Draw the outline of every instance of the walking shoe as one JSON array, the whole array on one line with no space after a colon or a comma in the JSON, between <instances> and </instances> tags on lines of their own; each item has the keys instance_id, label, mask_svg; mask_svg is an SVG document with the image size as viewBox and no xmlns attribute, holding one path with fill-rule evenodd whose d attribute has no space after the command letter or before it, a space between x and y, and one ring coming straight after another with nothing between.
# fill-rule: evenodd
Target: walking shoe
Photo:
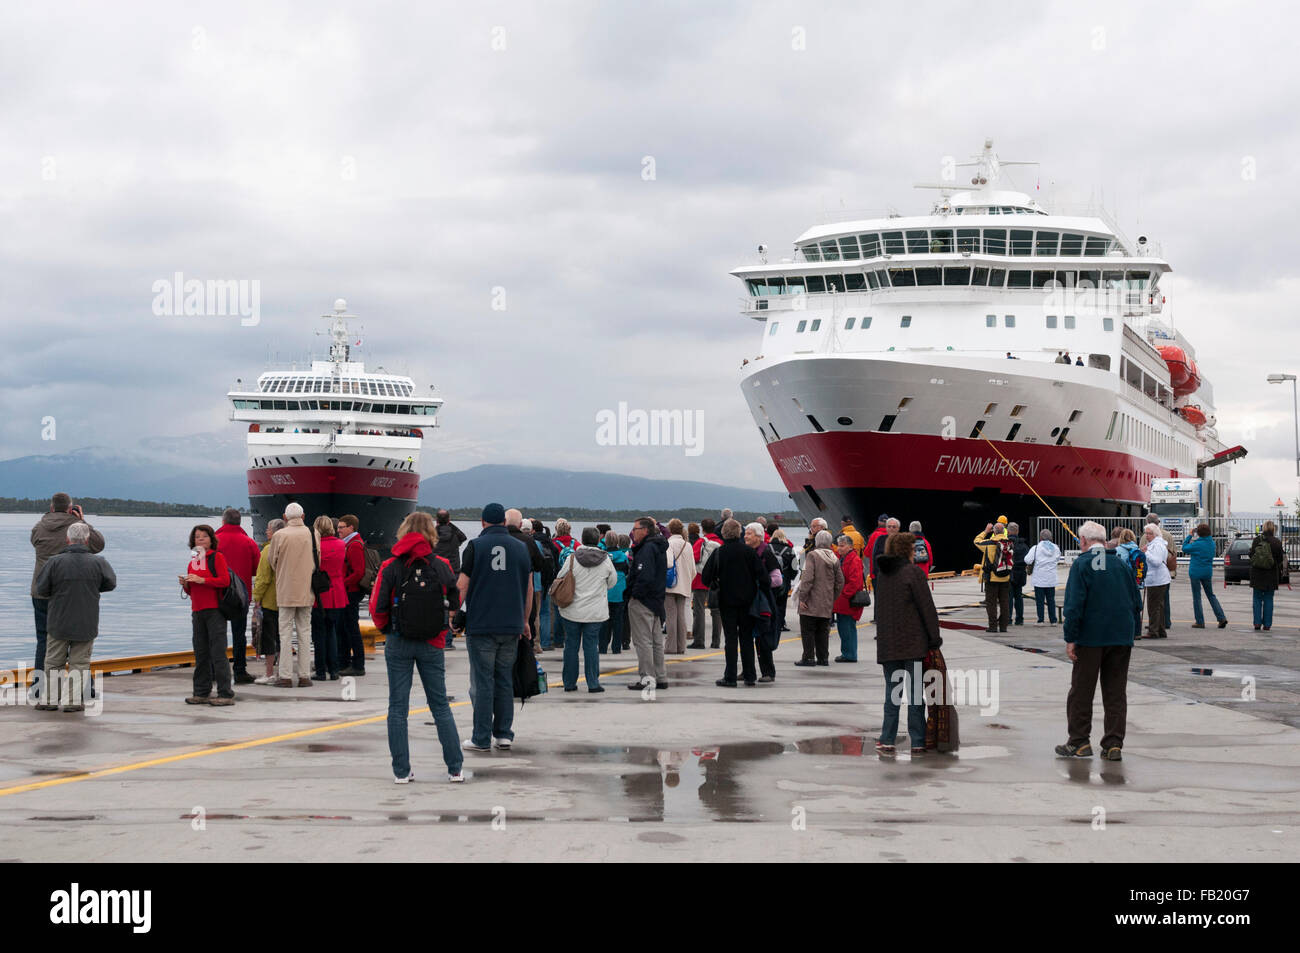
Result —
<instances>
[{"instance_id":1,"label":"walking shoe","mask_svg":"<svg viewBox=\"0 0 1300 953\"><path fill-rule=\"evenodd\" d=\"M311 679L307 678L300 678L298 681L298 688L307 687L312 687L312 683Z\"/></svg>"},{"instance_id":2,"label":"walking shoe","mask_svg":"<svg viewBox=\"0 0 1300 953\"><path fill-rule=\"evenodd\" d=\"M597 685L597 686L588 688L588 693L601 693L605 692L605 688L601 686Z\"/></svg>"},{"instance_id":3,"label":"walking shoe","mask_svg":"<svg viewBox=\"0 0 1300 953\"><path fill-rule=\"evenodd\" d=\"M884 744L883 742L877 741L875 744L875 748L878 753L884 755L892 755L896 753L896 746L891 744Z\"/></svg>"},{"instance_id":4,"label":"walking shoe","mask_svg":"<svg viewBox=\"0 0 1300 953\"><path fill-rule=\"evenodd\" d=\"M856 663L858 659L852 659L846 658L842 655L835 658L835 662L840 663Z\"/></svg>"},{"instance_id":5,"label":"walking shoe","mask_svg":"<svg viewBox=\"0 0 1300 953\"><path fill-rule=\"evenodd\" d=\"M637 691L641 690L644 686L644 681L637 681L627 685L627 689Z\"/></svg>"},{"instance_id":6,"label":"walking shoe","mask_svg":"<svg viewBox=\"0 0 1300 953\"><path fill-rule=\"evenodd\" d=\"M1102 758L1109 761L1122 761L1122 752L1120 746L1112 746L1111 748L1102 748Z\"/></svg>"},{"instance_id":7,"label":"walking shoe","mask_svg":"<svg viewBox=\"0 0 1300 953\"><path fill-rule=\"evenodd\" d=\"M1205 627L1204 623L1193 623L1190 628L1197 629L1204 629Z\"/></svg>"},{"instance_id":8,"label":"walking shoe","mask_svg":"<svg viewBox=\"0 0 1300 953\"><path fill-rule=\"evenodd\" d=\"M718 641L713 641L709 647L713 649L717 649L721 647Z\"/></svg>"},{"instance_id":9,"label":"walking shoe","mask_svg":"<svg viewBox=\"0 0 1300 953\"><path fill-rule=\"evenodd\" d=\"M737 682L733 680L719 679L714 683L717 687L737 687Z\"/></svg>"},{"instance_id":10,"label":"walking shoe","mask_svg":"<svg viewBox=\"0 0 1300 953\"><path fill-rule=\"evenodd\" d=\"M292 679L281 677L277 677L274 681L270 683L276 687L286 688L290 688L294 687L294 683Z\"/></svg>"},{"instance_id":11,"label":"walking shoe","mask_svg":"<svg viewBox=\"0 0 1300 953\"><path fill-rule=\"evenodd\" d=\"M792 664L798 667L814 667L817 663L813 660L802 659Z\"/></svg>"},{"instance_id":12,"label":"walking shoe","mask_svg":"<svg viewBox=\"0 0 1300 953\"><path fill-rule=\"evenodd\" d=\"M405 777L395 777L394 782L398 784L406 784L414 780L415 776L413 770L407 773L409 774Z\"/></svg>"},{"instance_id":13,"label":"walking shoe","mask_svg":"<svg viewBox=\"0 0 1300 953\"><path fill-rule=\"evenodd\" d=\"M512 748L512 740L504 738L495 738L495 745L498 749L509 750Z\"/></svg>"},{"instance_id":14,"label":"walking shoe","mask_svg":"<svg viewBox=\"0 0 1300 953\"><path fill-rule=\"evenodd\" d=\"M328 680L339 680L340 676L336 673L328 674Z\"/></svg>"},{"instance_id":15,"label":"walking shoe","mask_svg":"<svg viewBox=\"0 0 1300 953\"><path fill-rule=\"evenodd\" d=\"M78 705L66 705L62 707L62 712L80 712L84 711L84 705L76 704Z\"/></svg>"},{"instance_id":16,"label":"walking shoe","mask_svg":"<svg viewBox=\"0 0 1300 953\"><path fill-rule=\"evenodd\" d=\"M1092 749L1089 743L1086 742L1081 745L1077 745L1065 744L1056 746L1055 752L1058 757L1067 757L1085 758L1092 757L1093 753Z\"/></svg>"},{"instance_id":17,"label":"walking shoe","mask_svg":"<svg viewBox=\"0 0 1300 953\"><path fill-rule=\"evenodd\" d=\"M351 673L353 677L363 677L366 675L366 671L363 669L354 669Z\"/></svg>"},{"instance_id":18,"label":"walking shoe","mask_svg":"<svg viewBox=\"0 0 1300 953\"><path fill-rule=\"evenodd\" d=\"M1271 630L1271 626L1263 626L1263 631L1269 631Z\"/></svg>"},{"instance_id":19,"label":"walking shoe","mask_svg":"<svg viewBox=\"0 0 1300 953\"><path fill-rule=\"evenodd\" d=\"M259 676L254 680L254 684L267 685L274 685L277 680L277 676L271 675Z\"/></svg>"},{"instance_id":20,"label":"walking shoe","mask_svg":"<svg viewBox=\"0 0 1300 953\"><path fill-rule=\"evenodd\" d=\"M924 756L927 750L923 747L920 748L914 747L910 749L911 756L914 758Z\"/></svg>"},{"instance_id":21,"label":"walking shoe","mask_svg":"<svg viewBox=\"0 0 1300 953\"><path fill-rule=\"evenodd\" d=\"M771 683L775 681L775 677L770 675L762 675L758 680L759 683Z\"/></svg>"},{"instance_id":22,"label":"walking shoe","mask_svg":"<svg viewBox=\"0 0 1300 953\"><path fill-rule=\"evenodd\" d=\"M1257 624L1253 626L1255 631L1259 631L1261 629L1261 625Z\"/></svg>"},{"instance_id":23,"label":"walking shoe","mask_svg":"<svg viewBox=\"0 0 1300 953\"><path fill-rule=\"evenodd\" d=\"M351 676L357 674L350 665L340 669L337 674L340 676Z\"/></svg>"},{"instance_id":24,"label":"walking shoe","mask_svg":"<svg viewBox=\"0 0 1300 953\"><path fill-rule=\"evenodd\" d=\"M998 629L999 634L1000 633L1006 633L1007 631L1007 627L1003 626Z\"/></svg>"},{"instance_id":25,"label":"walking shoe","mask_svg":"<svg viewBox=\"0 0 1300 953\"><path fill-rule=\"evenodd\" d=\"M988 633L996 633L998 629L994 626L988 626L985 631Z\"/></svg>"},{"instance_id":26,"label":"walking shoe","mask_svg":"<svg viewBox=\"0 0 1300 953\"><path fill-rule=\"evenodd\" d=\"M235 673L233 680L235 684L251 684L255 682L255 678L245 671L241 672Z\"/></svg>"},{"instance_id":27,"label":"walking shoe","mask_svg":"<svg viewBox=\"0 0 1300 953\"><path fill-rule=\"evenodd\" d=\"M1228 625L1228 620L1226 618L1218 620L1218 628L1222 629Z\"/></svg>"},{"instance_id":28,"label":"walking shoe","mask_svg":"<svg viewBox=\"0 0 1300 953\"><path fill-rule=\"evenodd\" d=\"M743 684L747 687L755 687L757 681L751 680L744 680Z\"/></svg>"},{"instance_id":29,"label":"walking shoe","mask_svg":"<svg viewBox=\"0 0 1300 953\"><path fill-rule=\"evenodd\" d=\"M467 739L462 742L462 749L479 752L489 752L491 749L487 746L480 746L473 743L472 739Z\"/></svg>"},{"instance_id":30,"label":"walking shoe","mask_svg":"<svg viewBox=\"0 0 1300 953\"><path fill-rule=\"evenodd\" d=\"M209 705L216 707L225 707L234 705L235 701L234 697L225 697L219 696L214 698L209 699Z\"/></svg>"},{"instance_id":31,"label":"walking shoe","mask_svg":"<svg viewBox=\"0 0 1300 953\"><path fill-rule=\"evenodd\" d=\"M819 666L829 666L829 660L824 659L818 660L816 664Z\"/></svg>"},{"instance_id":32,"label":"walking shoe","mask_svg":"<svg viewBox=\"0 0 1300 953\"><path fill-rule=\"evenodd\" d=\"M454 773L449 773L448 778L449 782L454 783L464 783L466 779L462 771L458 771Z\"/></svg>"},{"instance_id":33,"label":"walking shoe","mask_svg":"<svg viewBox=\"0 0 1300 953\"><path fill-rule=\"evenodd\" d=\"M58 711L60 706L42 703L35 706L35 710L42 711ZM207 703L204 699L201 703Z\"/></svg>"},{"instance_id":34,"label":"walking shoe","mask_svg":"<svg viewBox=\"0 0 1300 953\"><path fill-rule=\"evenodd\" d=\"M563 690L566 692L575 692L578 690L576 685L572 687L565 686Z\"/></svg>"},{"instance_id":35,"label":"walking shoe","mask_svg":"<svg viewBox=\"0 0 1300 953\"><path fill-rule=\"evenodd\" d=\"M706 647L703 642L693 642L688 645L688 649L705 649Z\"/></svg>"},{"instance_id":36,"label":"walking shoe","mask_svg":"<svg viewBox=\"0 0 1300 953\"><path fill-rule=\"evenodd\" d=\"M185 699L186 704L195 705L209 705L209 697L191 696Z\"/></svg>"}]
</instances>

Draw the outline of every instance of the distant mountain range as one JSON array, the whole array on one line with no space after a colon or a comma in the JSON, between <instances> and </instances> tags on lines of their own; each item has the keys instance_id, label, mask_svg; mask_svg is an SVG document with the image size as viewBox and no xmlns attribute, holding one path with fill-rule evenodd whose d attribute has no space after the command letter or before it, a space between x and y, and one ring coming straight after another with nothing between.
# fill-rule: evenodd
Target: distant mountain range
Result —
<instances>
[{"instance_id":1,"label":"distant mountain range","mask_svg":"<svg viewBox=\"0 0 1300 953\"><path fill-rule=\"evenodd\" d=\"M140 441L135 448L87 447L65 453L29 456L0 461L0 497L41 498L60 490L79 496L209 505L215 507L248 505L242 435L202 434L184 438L152 437ZM794 509L785 492L737 488L695 481L659 480L597 472L579 472L537 467L487 464L431 477L421 482L420 503L428 506L471 507L494 501L521 507L577 507L603 510L731 507L738 510L780 512Z\"/></svg>"}]
</instances>

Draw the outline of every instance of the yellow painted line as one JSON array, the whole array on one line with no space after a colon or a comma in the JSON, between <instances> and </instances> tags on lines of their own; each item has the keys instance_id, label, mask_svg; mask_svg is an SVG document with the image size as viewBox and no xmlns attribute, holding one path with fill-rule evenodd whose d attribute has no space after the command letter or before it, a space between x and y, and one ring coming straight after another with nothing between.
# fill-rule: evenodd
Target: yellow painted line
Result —
<instances>
[{"instance_id":1,"label":"yellow painted line","mask_svg":"<svg viewBox=\"0 0 1300 953\"><path fill-rule=\"evenodd\" d=\"M249 749L266 745L318 735L353 727L380 723L386 721L387 713L379 715L239 742L235 742L98 769L87 772L9 786L0 788L0 797L28 792L76 782L101 778L227 752ZM665 659L666 663L678 664L716 657L725 653L721 650L686 658ZM636 673L639 669L632 667L601 673L606 676ZM417 715L430 712L429 706L409 710L408 715ZM462 707L471 703L467 699L450 703L450 708ZM563 681L548 682L548 688L563 687ZM795 641L790 637L782 642Z\"/></svg>"}]
</instances>

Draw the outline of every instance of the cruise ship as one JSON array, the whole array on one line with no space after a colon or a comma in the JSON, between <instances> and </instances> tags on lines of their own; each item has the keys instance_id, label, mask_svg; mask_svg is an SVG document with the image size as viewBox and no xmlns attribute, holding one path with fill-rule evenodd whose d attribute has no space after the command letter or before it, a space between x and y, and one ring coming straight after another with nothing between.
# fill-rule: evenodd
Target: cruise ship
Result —
<instances>
[{"instance_id":1,"label":"cruise ship","mask_svg":"<svg viewBox=\"0 0 1300 953\"><path fill-rule=\"evenodd\" d=\"M975 562L971 540L988 522L1006 514L1031 539L1041 515L1142 516L1156 478L1204 476L1206 515L1226 515L1230 504L1227 468L1207 469L1230 457L1216 433L1211 384L1196 362L1194 346L1172 326L1160 280L1171 270L1158 245L1141 236L1132 244L1101 209L1047 211L1030 195L999 186L1003 166L987 140L959 184L938 185L939 195L928 215L902 216L894 212L813 226L795 240L792 254L772 261L761 244L757 261L730 272L744 283L743 313L761 324L761 343L742 368L742 390L768 451L795 503L806 517L823 516L834 530L846 513L866 534L881 513L921 522L944 569Z\"/></svg>"},{"instance_id":2,"label":"cruise ship","mask_svg":"<svg viewBox=\"0 0 1300 953\"><path fill-rule=\"evenodd\" d=\"M382 372L367 373L363 362L353 361L346 300L336 300L333 313L321 317L331 322L328 360L311 361L309 367L262 372L253 388L244 387L241 380L227 396L232 403L231 420L247 421L248 489L256 540L264 541L267 521L281 516L287 503L297 502L303 506L308 522L318 516L357 515L365 545L387 552L403 519L416 508L419 489L419 458L426 431L438 425L436 415L444 400L436 396L418 396L412 378Z\"/></svg>"}]
</instances>

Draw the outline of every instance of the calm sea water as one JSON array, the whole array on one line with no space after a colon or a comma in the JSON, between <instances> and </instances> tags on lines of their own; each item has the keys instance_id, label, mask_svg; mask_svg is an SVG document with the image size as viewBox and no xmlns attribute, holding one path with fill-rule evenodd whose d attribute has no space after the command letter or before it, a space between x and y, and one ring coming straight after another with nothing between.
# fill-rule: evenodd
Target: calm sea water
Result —
<instances>
[{"instance_id":1,"label":"calm sea water","mask_svg":"<svg viewBox=\"0 0 1300 953\"><path fill-rule=\"evenodd\" d=\"M112 564L118 579L117 589L101 597L100 633L95 644L94 657L104 658L187 650L192 646L189 602L182 595L175 577L183 572L191 554L186 545L190 528L197 523L220 524L219 514L206 518L96 517L92 512L86 519L106 537L104 556ZM35 640L30 588L34 557L29 534L40 514L0 514L0 668L32 663ZM794 545L801 545L807 533L803 527L790 527L785 530ZM477 521L456 523L472 540L480 530ZM628 533L631 523L611 523L616 531ZM251 531L251 521L245 521L244 528Z\"/></svg>"}]
</instances>

